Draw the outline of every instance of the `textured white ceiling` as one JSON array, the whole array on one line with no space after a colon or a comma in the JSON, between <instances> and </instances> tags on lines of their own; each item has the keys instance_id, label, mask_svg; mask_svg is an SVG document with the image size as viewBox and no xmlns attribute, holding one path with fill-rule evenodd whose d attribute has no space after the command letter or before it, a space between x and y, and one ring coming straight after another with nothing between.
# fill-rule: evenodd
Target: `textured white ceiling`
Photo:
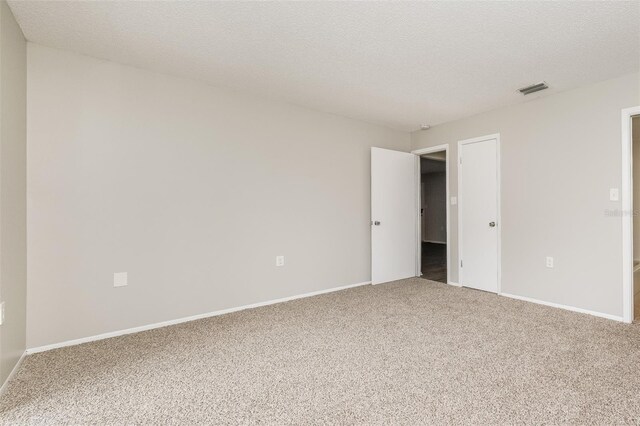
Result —
<instances>
[{"instance_id":1,"label":"textured white ceiling","mask_svg":"<svg viewBox=\"0 0 640 426\"><path fill-rule=\"evenodd\" d=\"M148 2L8 1L28 41L149 69L196 79L337 114L366 120L405 130L416 130L421 123L437 124L528 99L516 92L517 88L546 79L551 88L535 97L640 70L640 2L433 2L423 3L391 2Z\"/></svg>"}]
</instances>

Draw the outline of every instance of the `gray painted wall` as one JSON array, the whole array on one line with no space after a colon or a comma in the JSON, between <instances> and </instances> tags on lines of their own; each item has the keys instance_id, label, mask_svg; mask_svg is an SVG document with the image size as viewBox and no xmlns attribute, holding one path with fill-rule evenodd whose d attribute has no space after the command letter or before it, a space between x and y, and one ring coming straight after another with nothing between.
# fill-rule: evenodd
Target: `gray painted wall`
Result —
<instances>
[{"instance_id":1,"label":"gray painted wall","mask_svg":"<svg viewBox=\"0 0 640 426\"><path fill-rule=\"evenodd\" d=\"M409 151L410 134L332 115L216 89L202 84L28 43L28 348L214 311L370 280L370 146ZM129 273L129 286L113 288L113 272ZM285 267L275 267L275 255L285 255Z\"/></svg>"},{"instance_id":2,"label":"gray painted wall","mask_svg":"<svg viewBox=\"0 0 640 426\"><path fill-rule=\"evenodd\" d=\"M457 159L457 141L495 133L501 133L502 210L502 291L508 293L618 316L622 315L621 218L606 215L605 210L621 208L620 203L609 201L609 188L621 188L621 109L640 105L639 74L632 74L586 87L543 97L520 105L493 111L412 133L412 149L449 143L451 158ZM451 280L458 280L457 206L450 206L452 266ZM457 163L453 160L450 164L450 196L457 196ZM555 257L555 269L545 268L545 256Z\"/></svg>"},{"instance_id":3,"label":"gray painted wall","mask_svg":"<svg viewBox=\"0 0 640 426\"><path fill-rule=\"evenodd\" d=\"M421 199L423 212L422 215L422 237L423 241L438 242L446 243L446 172L437 172L433 173L421 174L422 191L422 195Z\"/></svg>"},{"instance_id":4,"label":"gray painted wall","mask_svg":"<svg viewBox=\"0 0 640 426\"><path fill-rule=\"evenodd\" d=\"M26 42L5 1L0 1L0 298L5 304L5 322L0 328L0 383L4 382L25 350L26 320L26 172Z\"/></svg>"}]
</instances>

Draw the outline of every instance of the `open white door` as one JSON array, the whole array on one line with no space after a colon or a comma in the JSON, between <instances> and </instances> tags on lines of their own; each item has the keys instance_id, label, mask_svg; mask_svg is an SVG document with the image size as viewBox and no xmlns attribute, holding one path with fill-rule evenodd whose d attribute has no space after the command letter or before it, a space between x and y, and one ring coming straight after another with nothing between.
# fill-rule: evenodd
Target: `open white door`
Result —
<instances>
[{"instance_id":1,"label":"open white door","mask_svg":"<svg viewBox=\"0 0 640 426\"><path fill-rule=\"evenodd\" d=\"M377 284L416 276L417 245L416 200L417 181L416 177L417 157L413 154L377 148L371 148L371 199L372 223L371 229L372 251L372 284Z\"/></svg>"},{"instance_id":2,"label":"open white door","mask_svg":"<svg viewBox=\"0 0 640 426\"><path fill-rule=\"evenodd\" d=\"M499 172L498 155L499 151L497 134L486 137L459 142L459 195L458 199L460 268L459 273L459 283L464 286L495 293L499 292Z\"/></svg>"}]
</instances>

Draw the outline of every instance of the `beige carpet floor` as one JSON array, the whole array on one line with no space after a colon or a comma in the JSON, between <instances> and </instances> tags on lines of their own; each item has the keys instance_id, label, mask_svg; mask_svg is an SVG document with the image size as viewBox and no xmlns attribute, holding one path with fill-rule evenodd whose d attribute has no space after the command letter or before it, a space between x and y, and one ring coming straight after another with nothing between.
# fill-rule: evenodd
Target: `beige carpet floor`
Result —
<instances>
[{"instance_id":1,"label":"beige carpet floor","mask_svg":"<svg viewBox=\"0 0 640 426\"><path fill-rule=\"evenodd\" d=\"M482 424L640 424L640 327L615 322L417 278L378 286L367 286L48 352L28 356L0 402L0 424L98 424L102 425L159 424Z\"/></svg>"}]
</instances>

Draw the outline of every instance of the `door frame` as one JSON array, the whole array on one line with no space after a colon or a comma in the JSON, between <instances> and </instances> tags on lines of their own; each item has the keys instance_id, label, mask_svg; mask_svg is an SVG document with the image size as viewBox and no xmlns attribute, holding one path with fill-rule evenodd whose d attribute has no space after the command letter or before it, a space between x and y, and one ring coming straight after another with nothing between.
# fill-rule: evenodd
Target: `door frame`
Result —
<instances>
[{"instance_id":1,"label":"door frame","mask_svg":"<svg viewBox=\"0 0 640 426\"><path fill-rule=\"evenodd\" d=\"M502 294L501 275L501 230L502 226L501 217L501 164L500 133L496 133L488 135L458 141L457 150L457 176L458 188L459 190L461 185L461 149L463 145L478 143L495 139L496 141L496 155L497 203L497 218L496 216L497 228L497 294ZM461 278L461 266L460 259L463 259L462 248L462 240L463 230L460 220L460 215L458 215L458 270L458 277L459 285L463 286ZM460 191L458 190L458 212L461 211L464 201L461 196Z\"/></svg>"},{"instance_id":2,"label":"door frame","mask_svg":"<svg viewBox=\"0 0 640 426\"><path fill-rule=\"evenodd\" d=\"M446 199L446 229L447 235L446 239L447 263L447 283L455 285L451 280L451 255L450 232L450 183L449 166L450 162L449 153L449 144L442 144L435 146L429 147L411 151L416 157L416 203L417 207L416 212L416 277L421 276L421 264L422 260L421 255L422 239L421 218L420 214L421 204L421 178L420 159L422 155L445 151Z\"/></svg>"},{"instance_id":3,"label":"door frame","mask_svg":"<svg viewBox=\"0 0 640 426\"><path fill-rule=\"evenodd\" d=\"M632 118L640 114L640 106L622 109L621 114L622 156L621 216L622 222L622 282L623 292L622 296L623 312L622 318L625 323L632 323L634 318L633 250L633 163Z\"/></svg>"}]
</instances>

